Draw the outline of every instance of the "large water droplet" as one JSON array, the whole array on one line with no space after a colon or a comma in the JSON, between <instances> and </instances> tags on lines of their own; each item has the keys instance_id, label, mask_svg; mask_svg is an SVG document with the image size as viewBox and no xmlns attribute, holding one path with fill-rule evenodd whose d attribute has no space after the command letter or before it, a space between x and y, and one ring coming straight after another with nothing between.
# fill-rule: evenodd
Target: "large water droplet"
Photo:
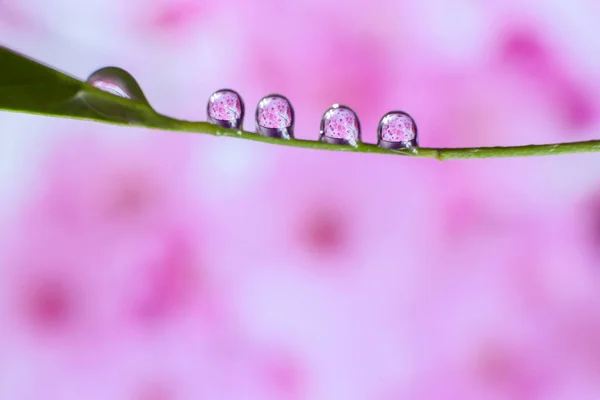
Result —
<instances>
[{"instance_id":1,"label":"large water droplet","mask_svg":"<svg viewBox=\"0 0 600 400\"><path fill-rule=\"evenodd\" d=\"M414 148L418 146L417 127L413 118L407 113L400 111L393 111L384 115L379 124L378 129L378 146L387 149L410 148Z\"/></svg>"},{"instance_id":2,"label":"large water droplet","mask_svg":"<svg viewBox=\"0 0 600 400\"><path fill-rule=\"evenodd\" d=\"M272 94L265 97L259 101L256 111L256 122L258 134L265 136L287 139L293 138L293 134L294 112L290 102L286 97L276 94Z\"/></svg>"},{"instance_id":3,"label":"large water droplet","mask_svg":"<svg viewBox=\"0 0 600 400\"><path fill-rule=\"evenodd\" d=\"M96 71L89 76L86 82L90 85L111 94L147 104L148 102L140 86L130 73L118 67L106 67Z\"/></svg>"},{"instance_id":4,"label":"large water droplet","mask_svg":"<svg viewBox=\"0 0 600 400\"><path fill-rule=\"evenodd\" d=\"M208 121L212 123L226 128L235 129L241 129L244 116L244 104L238 93L229 89L222 89L212 94L209 99L207 107L207 113Z\"/></svg>"},{"instance_id":5,"label":"large water droplet","mask_svg":"<svg viewBox=\"0 0 600 400\"><path fill-rule=\"evenodd\" d=\"M361 141L360 123L356 114L353 110L346 106L335 104L325 112L321 120L320 131L320 140L332 144L342 144L356 146Z\"/></svg>"}]
</instances>

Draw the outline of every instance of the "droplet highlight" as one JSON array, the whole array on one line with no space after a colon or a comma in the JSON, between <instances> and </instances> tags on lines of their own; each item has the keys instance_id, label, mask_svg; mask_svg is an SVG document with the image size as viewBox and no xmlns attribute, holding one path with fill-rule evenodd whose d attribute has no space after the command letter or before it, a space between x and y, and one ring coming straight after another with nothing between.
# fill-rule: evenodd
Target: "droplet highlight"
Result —
<instances>
[{"instance_id":1,"label":"droplet highlight","mask_svg":"<svg viewBox=\"0 0 600 400\"><path fill-rule=\"evenodd\" d=\"M91 74L85 82L94 87L117 96L148 104L148 102L140 86L133 76L129 72L117 67L106 67L98 70Z\"/></svg>"},{"instance_id":2,"label":"droplet highlight","mask_svg":"<svg viewBox=\"0 0 600 400\"><path fill-rule=\"evenodd\" d=\"M244 104L239 94L233 90L227 89L222 89L212 94L209 99L207 107L207 117L209 122L230 129L241 129L244 116Z\"/></svg>"},{"instance_id":3,"label":"droplet highlight","mask_svg":"<svg viewBox=\"0 0 600 400\"><path fill-rule=\"evenodd\" d=\"M289 139L293 138L294 111L289 100L284 96L277 94L271 94L261 99L257 106L255 118L256 118L256 130L260 135L284 139Z\"/></svg>"},{"instance_id":4,"label":"droplet highlight","mask_svg":"<svg viewBox=\"0 0 600 400\"><path fill-rule=\"evenodd\" d=\"M320 140L332 144L339 144L357 146L361 140L360 123L356 114L353 110L346 106L335 104L325 112L321 120L320 133Z\"/></svg>"},{"instance_id":5,"label":"droplet highlight","mask_svg":"<svg viewBox=\"0 0 600 400\"><path fill-rule=\"evenodd\" d=\"M392 111L383 116L378 126L378 143L379 147L389 149L410 148L414 148L418 147L417 127L415 121L408 113L400 111Z\"/></svg>"}]
</instances>

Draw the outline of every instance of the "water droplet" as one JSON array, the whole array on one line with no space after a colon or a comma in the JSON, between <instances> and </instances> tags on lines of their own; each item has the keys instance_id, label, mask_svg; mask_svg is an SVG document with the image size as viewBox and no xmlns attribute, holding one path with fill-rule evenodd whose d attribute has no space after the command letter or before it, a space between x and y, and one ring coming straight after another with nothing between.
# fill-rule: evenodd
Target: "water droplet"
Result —
<instances>
[{"instance_id":1,"label":"water droplet","mask_svg":"<svg viewBox=\"0 0 600 400\"><path fill-rule=\"evenodd\" d=\"M265 136L287 139L293 138L293 134L294 112L290 102L286 97L276 94L272 94L265 97L259 101L256 111L256 122L258 134Z\"/></svg>"},{"instance_id":2,"label":"water droplet","mask_svg":"<svg viewBox=\"0 0 600 400\"><path fill-rule=\"evenodd\" d=\"M410 148L418 147L417 127L413 118L407 113L400 111L393 111L384 115L379 124L378 129L378 146L387 149Z\"/></svg>"},{"instance_id":3,"label":"water droplet","mask_svg":"<svg viewBox=\"0 0 600 400\"><path fill-rule=\"evenodd\" d=\"M222 89L212 94L209 99L207 107L208 122L227 128L234 129L241 129L244 116L244 104L238 93L229 89Z\"/></svg>"},{"instance_id":4,"label":"water droplet","mask_svg":"<svg viewBox=\"0 0 600 400\"><path fill-rule=\"evenodd\" d=\"M99 89L117 96L148 104L148 102L140 86L130 73L118 67L106 67L96 71L90 75L86 81L88 84Z\"/></svg>"},{"instance_id":5,"label":"water droplet","mask_svg":"<svg viewBox=\"0 0 600 400\"><path fill-rule=\"evenodd\" d=\"M332 144L342 144L356 146L361 139L360 127L360 123L356 114L353 110L346 106L335 104L325 112L321 120L320 133L320 140Z\"/></svg>"}]
</instances>

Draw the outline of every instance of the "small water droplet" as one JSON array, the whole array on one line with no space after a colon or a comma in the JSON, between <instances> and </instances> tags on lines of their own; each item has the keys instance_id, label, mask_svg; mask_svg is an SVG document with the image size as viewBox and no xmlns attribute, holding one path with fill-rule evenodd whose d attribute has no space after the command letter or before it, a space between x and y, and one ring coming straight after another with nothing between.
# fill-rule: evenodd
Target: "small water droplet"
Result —
<instances>
[{"instance_id":1,"label":"small water droplet","mask_svg":"<svg viewBox=\"0 0 600 400\"><path fill-rule=\"evenodd\" d=\"M207 107L207 117L209 122L230 129L241 129L244 116L244 104L238 93L229 89L222 89L212 94L209 99Z\"/></svg>"},{"instance_id":2,"label":"small water droplet","mask_svg":"<svg viewBox=\"0 0 600 400\"><path fill-rule=\"evenodd\" d=\"M276 94L272 94L265 97L259 101L256 111L255 119L256 119L257 130L260 135L285 139L289 139L293 138L294 112L290 102L286 97Z\"/></svg>"},{"instance_id":3,"label":"small water droplet","mask_svg":"<svg viewBox=\"0 0 600 400\"><path fill-rule=\"evenodd\" d=\"M361 141L360 123L356 114L353 110L346 106L335 104L325 112L321 120L320 131L320 140L332 144L341 144L355 146Z\"/></svg>"},{"instance_id":4,"label":"small water droplet","mask_svg":"<svg viewBox=\"0 0 600 400\"><path fill-rule=\"evenodd\" d=\"M99 89L117 96L148 104L148 102L140 86L130 73L118 67L106 67L98 70L91 74L85 82L90 85Z\"/></svg>"},{"instance_id":5,"label":"small water droplet","mask_svg":"<svg viewBox=\"0 0 600 400\"><path fill-rule=\"evenodd\" d=\"M389 149L410 148L414 148L418 147L417 127L413 118L407 113L400 111L392 111L384 115L381 120L378 127L378 143L379 147Z\"/></svg>"}]
</instances>

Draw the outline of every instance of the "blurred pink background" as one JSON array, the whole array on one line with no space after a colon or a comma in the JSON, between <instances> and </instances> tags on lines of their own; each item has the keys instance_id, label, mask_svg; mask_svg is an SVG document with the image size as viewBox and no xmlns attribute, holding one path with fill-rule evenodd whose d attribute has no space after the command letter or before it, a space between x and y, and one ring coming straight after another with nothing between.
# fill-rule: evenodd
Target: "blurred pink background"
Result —
<instances>
[{"instance_id":1,"label":"blurred pink background","mask_svg":"<svg viewBox=\"0 0 600 400\"><path fill-rule=\"evenodd\" d=\"M98 400L261 399L372 400L502 399L597 400L600 396L600 156L596 154L520 159L449 161L311 151L201 135L186 135L0 112L0 400ZM384 113L397 108L410 112L419 125L420 144L427 147L505 145L585 140L600 137L600 4L596 1L411 1L153 0L0 0L0 42L85 80L93 70L110 64L125 68L138 79L151 103L161 112L184 119L205 120L206 101L213 91L227 86L240 92L246 103L245 128L254 129L253 110L260 97L275 91L288 97L296 109L296 137L317 139L320 115L333 103L349 104L360 115L364 141L374 142L377 122Z\"/></svg>"}]
</instances>

